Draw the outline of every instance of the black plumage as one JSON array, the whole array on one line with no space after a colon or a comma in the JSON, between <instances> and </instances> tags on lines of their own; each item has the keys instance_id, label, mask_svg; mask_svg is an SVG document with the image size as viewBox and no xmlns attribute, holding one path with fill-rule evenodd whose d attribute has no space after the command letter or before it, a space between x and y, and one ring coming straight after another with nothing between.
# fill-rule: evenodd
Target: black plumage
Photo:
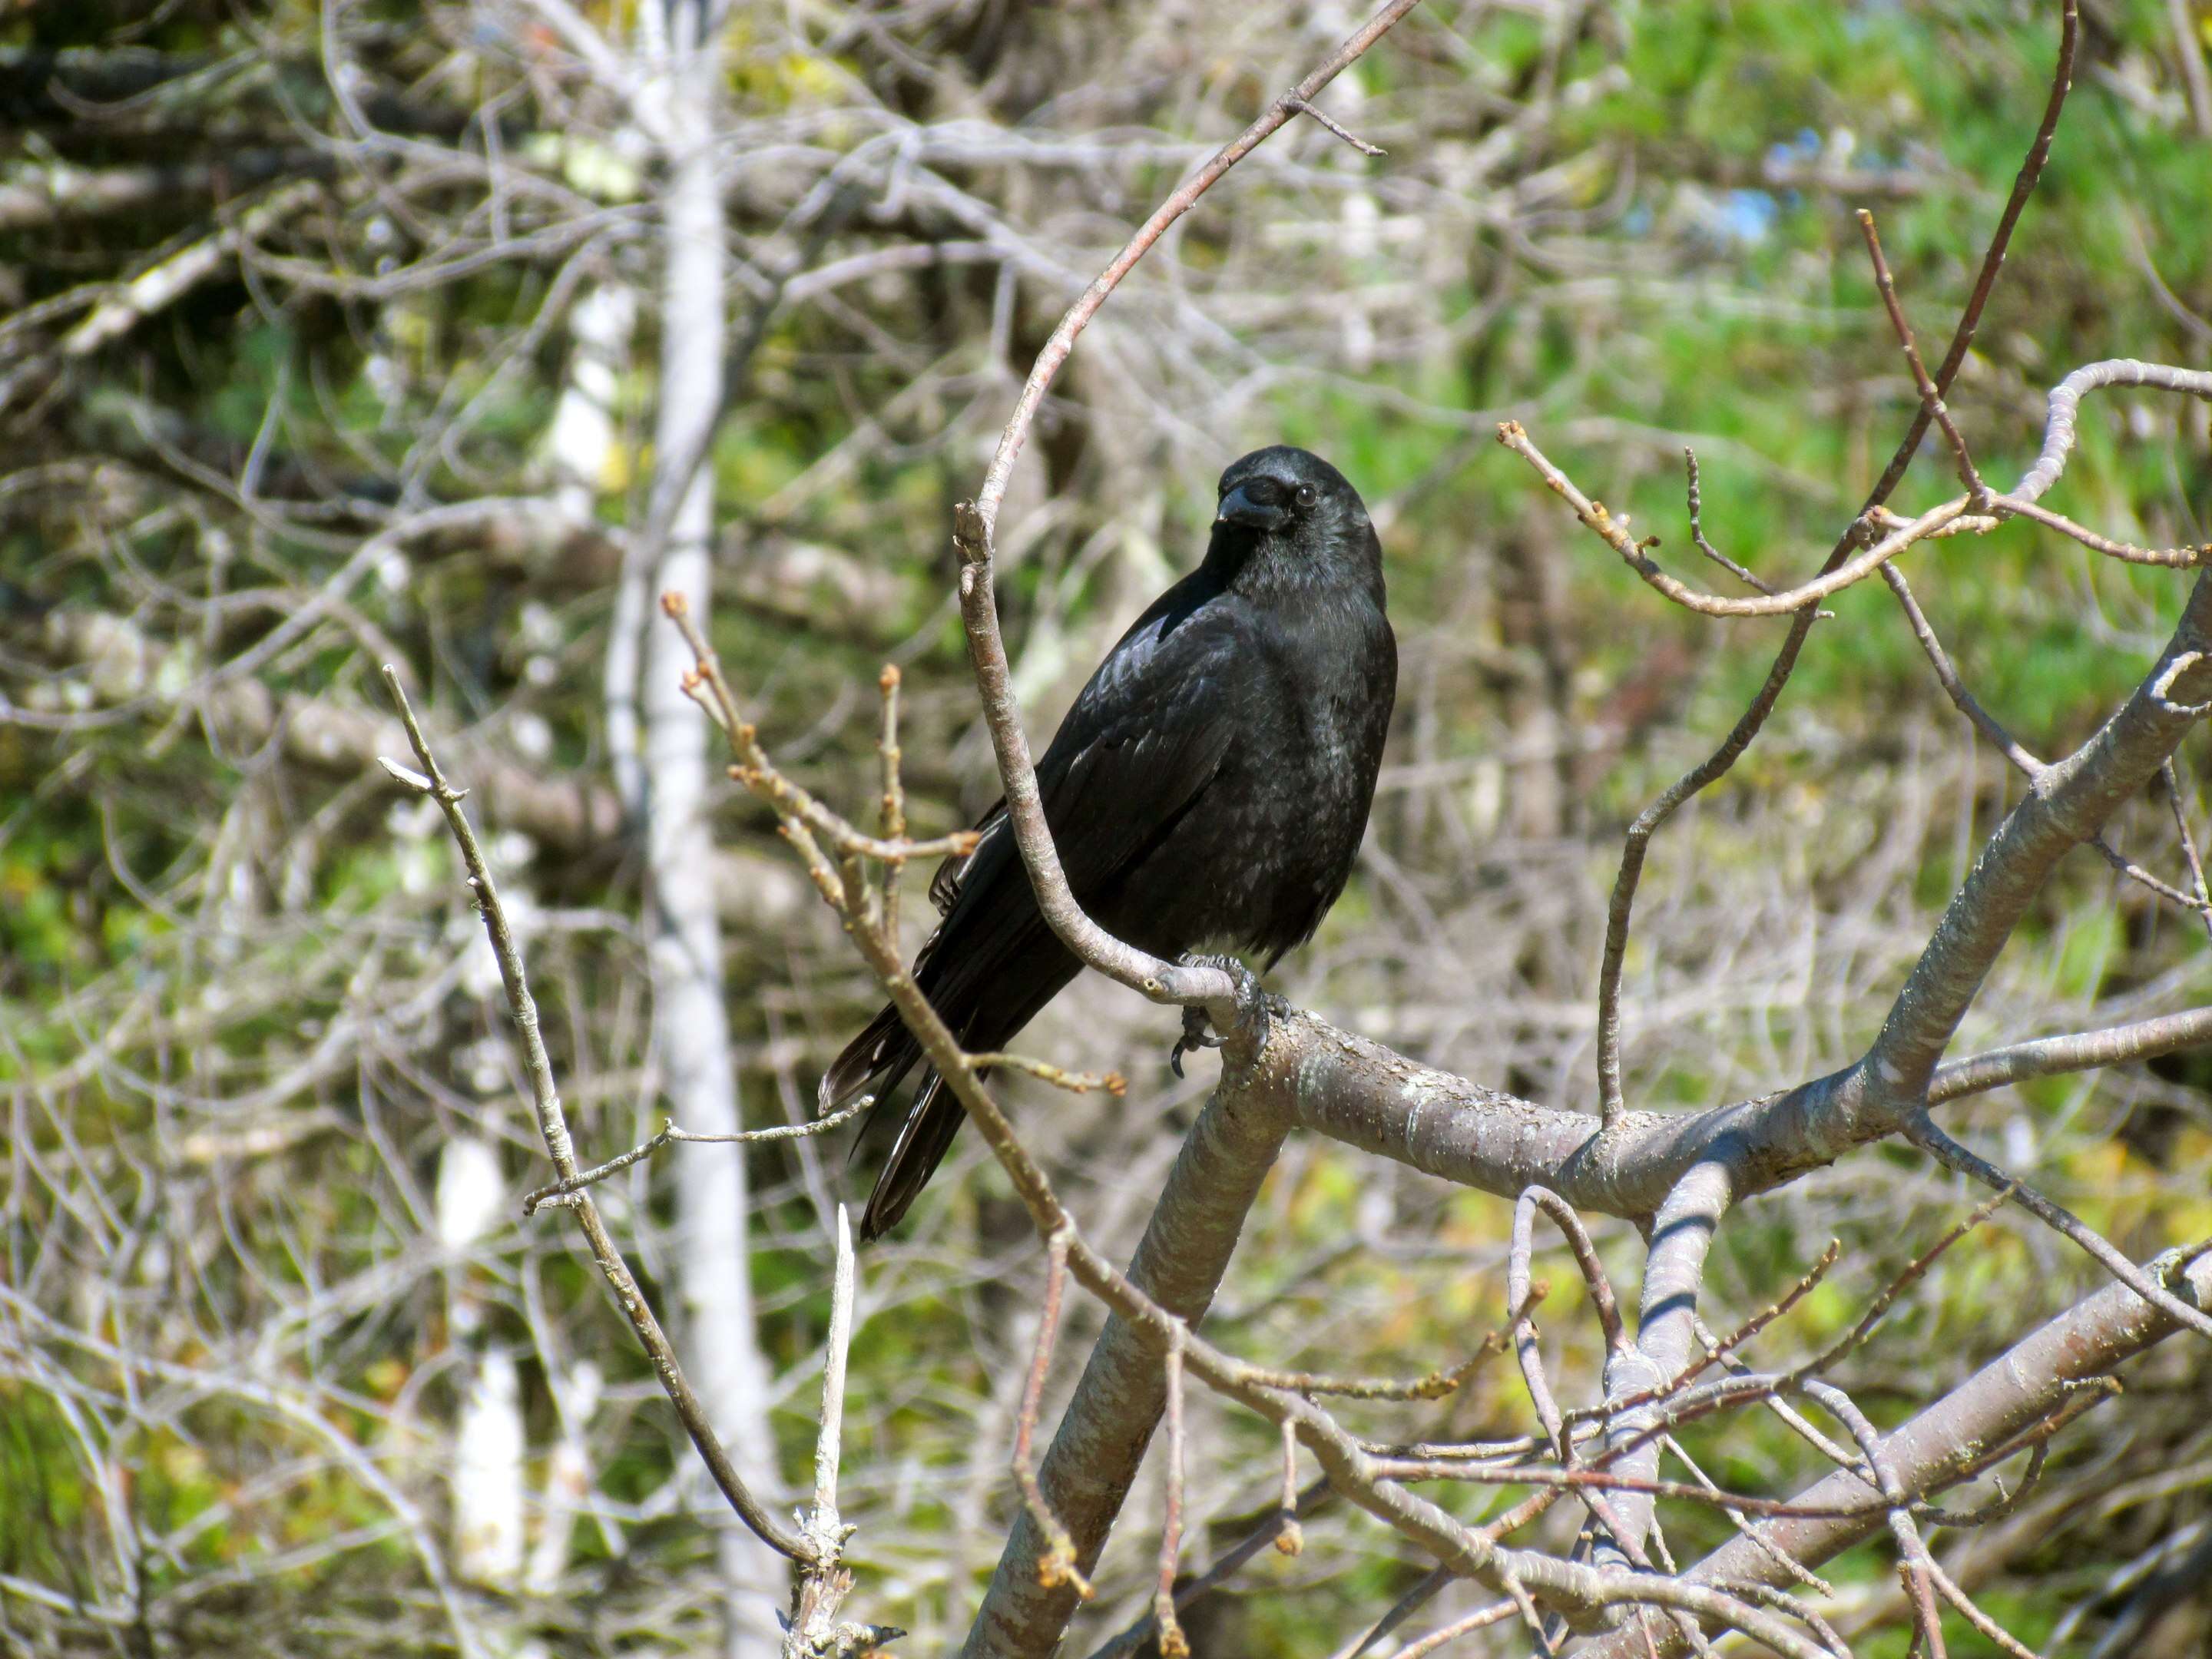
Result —
<instances>
[{"instance_id":1,"label":"black plumage","mask_svg":"<svg viewBox=\"0 0 2212 1659\"><path fill-rule=\"evenodd\" d=\"M1073 891L1089 915L1115 936L1170 960L1204 946L1256 951L1267 967L1312 934L1346 883L1368 817L1395 691L1395 643L1385 615L1380 544L1358 495L1330 465L1301 449L1278 446L1243 457L1222 475L1219 507L1204 563L1161 596L1123 635L1079 696L1036 768L1047 817ZM918 985L969 1051L998 1051L1073 978L1080 965L1044 922L1002 811L994 807L975 853L931 885L944 917L913 967ZM909 1104L892 1105L893 1092L922 1057L893 1008L885 1007L841 1054L821 1081L825 1109L871 1090L878 1096L863 1141L896 1131L861 1223L864 1239L878 1237L900 1218L944 1156L964 1114L933 1071L926 1072Z\"/></svg>"}]
</instances>

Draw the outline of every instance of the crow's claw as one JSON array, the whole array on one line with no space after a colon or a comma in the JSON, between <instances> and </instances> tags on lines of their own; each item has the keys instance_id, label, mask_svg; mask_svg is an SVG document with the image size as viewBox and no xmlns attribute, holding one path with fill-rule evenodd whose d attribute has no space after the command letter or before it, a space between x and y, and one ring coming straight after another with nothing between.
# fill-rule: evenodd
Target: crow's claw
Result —
<instances>
[{"instance_id":1,"label":"crow's claw","mask_svg":"<svg viewBox=\"0 0 2212 1659\"><path fill-rule=\"evenodd\" d=\"M1273 1017L1287 1017L1291 1011L1285 999L1264 990L1257 975L1235 957L1188 953L1179 959L1183 965L1212 967L1225 972L1237 981L1237 1030L1252 1035L1254 1053L1263 1051L1269 1038ZM1183 1076L1182 1063L1183 1054L1197 1049L1222 1047L1224 1036L1213 1034L1206 1009L1191 1006L1183 1010L1183 1035L1171 1050L1170 1066L1178 1079Z\"/></svg>"},{"instance_id":2,"label":"crow's claw","mask_svg":"<svg viewBox=\"0 0 2212 1659\"><path fill-rule=\"evenodd\" d=\"M1171 1049L1170 1064L1176 1079L1183 1079L1182 1058L1186 1053L1221 1046L1222 1039L1211 1034L1205 1010L1198 1006L1183 1009L1183 1033Z\"/></svg>"}]
</instances>

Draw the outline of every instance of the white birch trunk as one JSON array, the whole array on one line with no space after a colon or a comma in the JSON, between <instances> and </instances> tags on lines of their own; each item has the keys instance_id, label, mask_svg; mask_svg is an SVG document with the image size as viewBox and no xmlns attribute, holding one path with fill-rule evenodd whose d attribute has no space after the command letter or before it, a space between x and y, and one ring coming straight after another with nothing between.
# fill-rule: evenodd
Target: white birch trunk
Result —
<instances>
[{"instance_id":1,"label":"white birch trunk","mask_svg":"<svg viewBox=\"0 0 2212 1659\"><path fill-rule=\"evenodd\" d=\"M719 919L710 881L709 724L681 688L691 656L658 606L661 593L681 592L701 619L709 616L712 468L703 465L681 501L653 587L640 696L654 1042L661 1083L672 1115L690 1130L725 1134L741 1127L725 1008ZM720 57L716 8L710 3L673 9L664 112L670 178L663 204L665 264L656 454L663 464L695 453L718 416L726 344L724 214L712 143ZM676 1256L687 1366L738 1469L757 1492L778 1489L767 1421L768 1375L756 1340L746 1240L747 1178L740 1147L690 1145L675 1162L678 1202ZM782 1560L724 1512L720 1551L728 1600L730 1659L766 1659L782 1649L776 1614L788 1597Z\"/></svg>"},{"instance_id":2,"label":"white birch trunk","mask_svg":"<svg viewBox=\"0 0 2212 1659\"><path fill-rule=\"evenodd\" d=\"M478 1340L485 1310L467 1280L468 1252L495 1221L505 1203L505 1187L495 1149L478 1136L458 1134L448 1142L441 1154L436 1188L436 1216L441 1241L454 1260L449 1293L449 1323L454 1341L467 1353L452 1474L453 1563L458 1577L495 1589L512 1589L520 1578L524 1555L524 1472L526 1442L515 1364L505 1350Z\"/></svg>"},{"instance_id":3,"label":"white birch trunk","mask_svg":"<svg viewBox=\"0 0 2212 1659\"><path fill-rule=\"evenodd\" d=\"M616 409L622 373L628 364L636 308L634 291L618 282L607 281L586 292L571 308L568 324L573 349L570 364L546 440L546 453L554 479L554 498L563 515L573 523L590 522L617 447Z\"/></svg>"}]
</instances>

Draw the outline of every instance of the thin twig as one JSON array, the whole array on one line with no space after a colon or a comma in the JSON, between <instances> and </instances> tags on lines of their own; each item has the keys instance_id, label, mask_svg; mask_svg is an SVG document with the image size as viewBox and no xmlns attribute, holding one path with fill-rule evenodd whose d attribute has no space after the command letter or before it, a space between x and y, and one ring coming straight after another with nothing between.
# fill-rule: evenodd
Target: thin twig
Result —
<instances>
[{"instance_id":1,"label":"thin twig","mask_svg":"<svg viewBox=\"0 0 2212 1659\"><path fill-rule=\"evenodd\" d=\"M1893 565L1883 568L1882 577L1905 612L1909 625L1947 695L1957 708L2014 768L2031 778L2040 775L2046 764L2022 745L1966 689L1901 571Z\"/></svg>"},{"instance_id":2,"label":"thin twig","mask_svg":"<svg viewBox=\"0 0 2212 1659\"><path fill-rule=\"evenodd\" d=\"M1852 1659L1852 1650L1831 1625L1817 1611L1778 1587L1740 1579L1724 1580L1730 1591L1763 1605L1785 1611L1808 1626L1838 1659ZM1755 1528L1749 1535L1757 1539Z\"/></svg>"},{"instance_id":3,"label":"thin twig","mask_svg":"<svg viewBox=\"0 0 2212 1659\"><path fill-rule=\"evenodd\" d=\"M1537 1465L1492 1466L1445 1460L1381 1459L1375 1460L1377 1471L1393 1479L1411 1481L1443 1480L1480 1486L1533 1486L1553 1487L1585 1495L1612 1492L1691 1501L1757 1516L1811 1519L1850 1518L1879 1510L1880 1504L1804 1506L1790 1500L1742 1496L1700 1484L1625 1474L1607 1468L1586 1467L1562 1469Z\"/></svg>"},{"instance_id":4,"label":"thin twig","mask_svg":"<svg viewBox=\"0 0 2212 1659\"><path fill-rule=\"evenodd\" d=\"M438 766L395 670L386 664L382 674L422 770L411 779L406 768L387 760L384 768L392 776L438 802L460 850L471 890L500 969L512 1017L521 1037L540 1131L557 1174L564 1182L578 1176L573 1145L517 943L478 842L461 806L464 793L451 787ZM816 1554L805 1540L793 1534L756 1499L728 1457L657 1319L611 1237L587 1192L580 1192L572 1206L591 1250L686 1431L723 1496L750 1530L780 1553L806 1568L817 1565Z\"/></svg>"},{"instance_id":5,"label":"thin twig","mask_svg":"<svg viewBox=\"0 0 2212 1659\"><path fill-rule=\"evenodd\" d=\"M1450 1573L1437 1567L1419 1579L1367 1628L1336 1650L1330 1659L1361 1659L1374 1644L1392 1632L1452 1580ZM1510 1601L1505 1604L1510 1613L1514 1604Z\"/></svg>"},{"instance_id":6,"label":"thin twig","mask_svg":"<svg viewBox=\"0 0 2212 1659\"><path fill-rule=\"evenodd\" d=\"M878 679L882 708L878 742L881 787L879 820L881 839L894 845L906 839L905 799L902 778L902 751L899 741L899 711L900 672L896 665L886 664ZM900 878L904 861L886 862L882 899L884 927L894 940L899 934Z\"/></svg>"},{"instance_id":7,"label":"thin twig","mask_svg":"<svg viewBox=\"0 0 2212 1659\"><path fill-rule=\"evenodd\" d=\"M1765 580L1718 550L1707 540L1703 530L1699 466L1693 449L1684 447L1686 478L1686 504L1689 529L1692 542L1701 554L1759 592L1772 595L1777 590Z\"/></svg>"},{"instance_id":8,"label":"thin twig","mask_svg":"<svg viewBox=\"0 0 2212 1659\"><path fill-rule=\"evenodd\" d=\"M854 1119L873 1103L873 1096L863 1096L843 1109L809 1122L726 1133L697 1133L682 1129L671 1120L664 1120L664 1128L647 1141L605 1163L530 1193L521 1200L524 1216L532 1216L539 1207L566 1198L641 1162L670 1144L746 1144L800 1139L822 1134Z\"/></svg>"},{"instance_id":9,"label":"thin twig","mask_svg":"<svg viewBox=\"0 0 2212 1659\"><path fill-rule=\"evenodd\" d=\"M1854 1328L1814 1358L1795 1369L1794 1376L1802 1378L1823 1372L1864 1343L1875 1327L1904 1291L1923 1277L1949 1249L1985 1223L2013 1193L2015 1186L1999 1176L2000 1191L1954 1225L1893 1277L1875 1297Z\"/></svg>"},{"instance_id":10,"label":"thin twig","mask_svg":"<svg viewBox=\"0 0 2212 1659\"><path fill-rule=\"evenodd\" d=\"M1915 1517L1930 1525L1958 1529L1983 1527L2009 1516L2040 1480L2049 1456L2049 1440L2047 1435L2032 1443L2029 1462L2016 1489L2008 1489L2002 1481L1996 1482L1998 1495L1992 1500L1971 1510L1951 1510L1925 1501L1915 1505ZM2007 1449L2007 1455L2020 1449L2015 1445Z\"/></svg>"},{"instance_id":11,"label":"thin twig","mask_svg":"<svg viewBox=\"0 0 2212 1659\"><path fill-rule=\"evenodd\" d=\"M2147 548L2109 538L2080 525L2063 514L2017 496L1992 495L1989 505L2002 515L2022 517L2057 531L2098 553L2130 564L2166 568L2193 568L2212 561L2212 544L2198 544L2167 549Z\"/></svg>"},{"instance_id":12,"label":"thin twig","mask_svg":"<svg viewBox=\"0 0 2212 1659\"><path fill-rule=\"evenodd\" d=\"M1293 96L1285 100L1287 106L1295 112L1304 114L1352 149L1369 158L1378 158L1389 154L1385 149L1354 135L1318 106L1302 97Z\"/></svg>"},{"instance_id":13,"label":"thin twig","mask_svg":"<svg viewBox=\"0 0 2212 1659\"><path fill-rule=\"evenodd\" d=\"M693 651L697 667L685 678L684 690L724 732L738 757L729 775L791 823L800 823L843 852L895 866L915 860L971 854L981 837L975 830L961 830L925 840L872 836L861 832L775 768L759 742L756 727L742 716L716 654L706 641L684 594L671 591L661 597L661 608Z\"/></svg>"},{"instance_id":14,"label":"thin twig","mask_svg":"<svg viewBox=\"0 0 2212 1659\"><path fill-rule=\"evenodd\" d=\"M1962 495L1901 523L1848 559L1796 587L1747 597L1724 597L1694 589L1666 572L1648 553L1656 539L1637 540L1622 520L1585 494L1533 441L1519 421L1500 422L1497 438L1501 446L1526 460L1545 484L1567 503L1580 521L1613 550L1645 583L1677 605L1705 616L1751 617L1787 615L1859 582L1913 545L1969 515L1971 499Z\"/></svg>"},{"instance_id":15,"label":"thin twig","mask_svg":"<svg viewBox=\"0 0 2212 1659\"><path fill-rule=\"evenodd\" d=\"M1056 1231L1048 1238L1047 1272L1038 1332L1017 1425L1012 1469L1024 1504L1048 1541L1048 1549L1038 1568L1038 1581L1048 1588L1060 1582L1072 1585L1081 1601L1091 1601L1096 1590L1079 1568L1073 1542L1043 1498L1033 1465L1032 1450L1044 1386L1061 1315L1071 1234L1064 1229Z\"/></svg>"},{"instance_id":16,"label":"thin twig","mask_svg":"<svg viewBox=\"0 0 2212 1659\"><path fill-rule=\"evenodd\" d=\"M1723 1510L1737 1530L1767 1558L1775 1563L1786 1575L1832 1600L1838 1593L1831 1585L1765 1537L1761 1530L1750 1525L1737 1510L1723 1506ZM1711 1495L1723 1492L1672 1435L1663 1436L1661 1445L1683 1465L1700 1488Z\"/></svg>"},{"instance_id":17,"label":"thin twig","mask_svg":"<svg viewBox=\"0 0 2212 1659\"><path fill-rule=\"evenodd\" d=\"M2040 776L2047 764L2013 738L2002 725L1966 690L1901 571L1894 563L1882 567L1881 576L1904 611L1909 625L1948 698L2008 762L2030 779ZM2194 910L2212 932L2212 899L2194 900L2128 860L2100 832L2087 842L2115 870L2165 900Z\"/></svg>"},{"instance_id":18,"label":"thin twig","mask_svg":"<svg viewBox=\"0 0 2212 1659\"><path fill-rule=\"evenodd\" d=\"M1923 1115L1906 1128L1906 1139L1948 1169L2000 1188L1999 1200L2008 1197L2083 1249L2132 1291L2181 1325L2212 1338L2212 1318L2153 1280L2130 1258L2063 1206L1982 1158L1942 1131Z\"/></svg>"},{"instance_id":19,"label":"thin twig","mask_svg":"<svg viewBox=\"0 0 2212 1659\"><path fill-rule=\"evenodd\" d=\"M1958 1584L1930 1555L1923 1563L1923 1570L1940 1595L1984 1637L2014 1659L2040 1659L2034 1650L2018 1640L1975 1604L1965 1589Z\"/></svg>"},{"instance_id":20,"label":"thin twig","mask_svg":"<svg viewBox=\"0 0 2212 1659\"><path fill-rule=\"evenodd\" d=\"M1078 1095L1102 1090L1119 1099L1127 1093L1127 1079L1118 1072L1098 1073L1072 1072L1043 1060L1005 1052L971 1053L969 1061L978 1071L1008 1069L1020 1072Z\"/></svg>"},{"instance_id":21,"label":"thin twig","mask_svg":"<svg viewBox=\"0 0 2212 1659\"><path fill-rule=\"evenodd\" d=\"M1516 1202L1513 1236L1516 1250L1526 1239L1533 1249L1533 1216L1539 1208L1552 1219L1567 1241L1587 1288L1609 1352L1622 1351L1629 1343L1616 1298L1595 1246L1574 1207L1559 1194L1541 1186L1533 1185L1523 1190Z\"/></svg>"},{"instance_id":22,"label":"thin twig","mask_svg":"<svg viewBox=\"0 0 2212 1659\"><path fill-rule=\"evenodd\" d=\"M1873 214L1862 208L1856 215L1875 271L1878 290L1903 352L1926 413L1936 423L1953 453L1955 468L1978 513L1989 513L1989 491L1974 465L1967 446L1923 362L1881 244Z\"/></svg>"},{"instance_id":23,"label":"thin twig","mask_svg":"<svg viewBox=\"0 0 2212 1659\"><path fill-rule=\"evenodd\" d=\"M1947 1659L1932 1579L1933 1561L1910 1513L1910 1498L1887 1454L1880 1432L1842 1389L1826 1382L1808 1382L1805 1391L1847 1428L1857 1443L1881 1492L1887 1512L1885 1519L1901 1554L1898 1569L1914 1607L1919 1640L1924 1643L1931 1659Z\"/></svg>"},{"instance_id":24,"label":"thin twig","mask_svg":"<svg viewBox=\"0 0 2212 1659\"><path fill-rule=\"evenodd\" d=\"M2199 916L2209 935L2212 937L2212 890L2209 890L2203 864L2187 817L2174 763L2170 757L2161 766L2160 776L2171 811L2191 874L2193 889L2200 908Z\"/></svg>"},{"instance_id":25,"label":"thin twig","mask_svg":"<svg viewBox=\"0 0 2212 1659\"><path fill-rule=\"evenodd\" d=\"M1832 1239L1814 1264L1783 1297L1753 1316L1726 1337L1711 1341L1705 1357L1692 1361L1667 1382L1607 1401L1601 1405L1571 1409L1564 1415L1570 1428L1584 1422L1601 1419L1650 1401L1670 1398L1712 1364L1719 1363L1784 1314L1819 1285L1840 1256L1840 1241Z\"/></svg>"},{"instance_id":26,"label":"thin twig","mask_svg":"<svg viewBox=\"0 0 2212 1659\"><path fill-rule=\"evenodd\" d=\"M1174 1601L1178 1613L1223 1583L1272 1543L1282 1553L1296 1555L1304 1548L1298 1517L1312 1513L1335 1496L1325 1477L1300 1490L1286 1490L1279 1508L1242 1540L1224 1552L1203 1571L1178 1586ZM1088 1659L1117 1659L1149 1644L1158 1625L1150 1611L1091 1653ZM1283 1437L1294 1461L1296 1441L1295 1429L1285 1425ZM1290 1480L1295 1480L1295 1461L1287 1466Z\"/></svg>"},{"instance_id":27,"label":"thin twig","mask_svg":"<svg viewBox=\"0 0 2212 1659\"><path fill-rule=\"evenodd\" d=\"M1390 1656L1389 1659L1424 1659L1451 1641L1514 1617L1517 1610L1511 1599L1480 1609L1430 1633Z\"/></svg>"},{"instance_id":28,"label":"thin twig","mask_svg":"<svg viewBox=\"0 0 2212 1659\"><path fill-rule=\"evenodd\" d=\"M1159 1650L1164 1659L1188 1659L1190 1646L1176 1616L1175 1580L1181 1549L1184 1506L1185 1437L1183 1373L1183 1343L1179 1334L1170 1335L1165 1355L1167 1443L1163 1522L1153 1609ZM1179 1334L1182 1328L1179 1321L1170 1330Z\"/></svg>"},{"instance_id":29,"label":"thin twig","mask_svg":"<svg viewBox=\"0 0 2212 1659\"><path fill-rule=\"evenodd\" d=\"M1503 1330L1488 1333L1470 1358L1451 1371L1434 1371L1413 1380L1336 1377L1321 1374L1249 1368L1249 1374L1255 1382L1306 1396L1324 1395L1376 1401L1442 1400L1456 1392L1507 1345L1508 1336ZM1528 1299L1531 1304L1541 1299L1545 1287L1540 1285Z\"/></svg>"}]
</instances>

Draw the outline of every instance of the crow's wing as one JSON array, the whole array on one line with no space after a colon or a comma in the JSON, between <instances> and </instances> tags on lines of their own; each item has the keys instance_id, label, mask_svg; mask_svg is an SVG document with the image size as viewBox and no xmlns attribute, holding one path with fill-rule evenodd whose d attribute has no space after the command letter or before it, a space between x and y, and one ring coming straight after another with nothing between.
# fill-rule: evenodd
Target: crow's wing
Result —
<instances>
[{"instance_id":1,"label":"crow's wing","mask_svg":"<svg viewBox=\"0 0 2212 1659\"><path fill-rule=\"evenodd\" d=\"M927 893L940 916L950 912L960 892L965 873L974 856L973 853L950 854L941 861L933 876ZM979 835L979 842L1006 817L1003 796L969 827Z\"/></svg>"},{"instance_id":2,"label":"crow's wing","mask_svg":"<svg viewBox=\"0 0 2212 1659\"><path fill-rule=\"evenodd\" d=\"M1164 596L1117 643L1077 698L1036 769L1048 822L1072 890L1083 899L1109 885L1171 830L1217 775L1255 699L1264 696L1268 665L1256 618L1240 596L1216 592L1194 603L1181 586ZM1011 874L1018 859L1001 800L978 821L985 840L967 860L942 866L931 884L930 895L941 911L950 911L970 882Z\"/></svg>"},{"instance_id":3,"label":"crow's wing","mask_svg":"<svg viewBox=\"0 0 2212 1659\"><path fill-rule=\"evenodd\" d=\"M1145 859L1206 794L1270 677L1257 622L1240 598L1172 589L1125 635L1081 692L1036 767L1047 815L1070 887L1087 908ZM912 969L937 1009L968 1047L995 1050L1064 985L1077 965L1051 936L1033 901L1001 802L981 820L985 839L964 862L939 868L930 893L945 915ZM946 1152L963 1114L933 1072L925 1071L917 1096L896 1119L872 1117L864 1139L896 1125L864 1217L863 1237L878 1237L897 1221ZM821 1091L826 1107L874 1084L883 1098L922 1058L892 1009L886 1008L825 1073Z\"/></svg>"}]
</instances>

